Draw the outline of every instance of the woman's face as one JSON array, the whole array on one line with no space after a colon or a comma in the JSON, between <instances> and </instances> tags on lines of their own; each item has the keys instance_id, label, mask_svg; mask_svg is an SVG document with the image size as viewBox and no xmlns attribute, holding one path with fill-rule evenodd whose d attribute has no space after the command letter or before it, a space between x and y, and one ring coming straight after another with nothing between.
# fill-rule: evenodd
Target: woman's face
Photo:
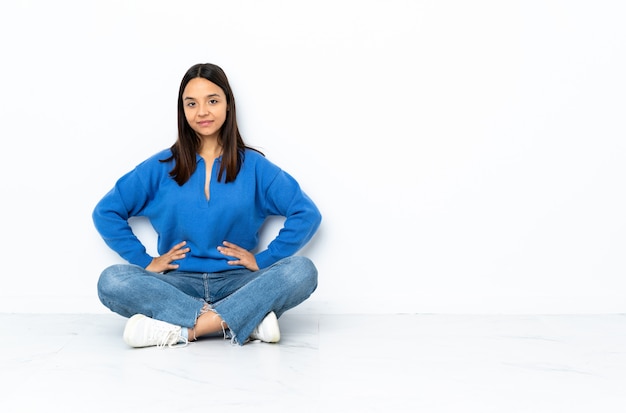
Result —
<instances>
[{"instance_id":1,"label":"woman's face","mask_svg":"<svg viewBox=\"0 0 626 413\"><path fill-rule=\"evenodd\" d=\"M217 138L221 128L226 120L227 110L227 105L225 93L220 87L206 79L199 77L191 80L186 86L183 92L182 98L184 111L186 119L192 129L202 138Z\"/></svg>"}]
</instances>

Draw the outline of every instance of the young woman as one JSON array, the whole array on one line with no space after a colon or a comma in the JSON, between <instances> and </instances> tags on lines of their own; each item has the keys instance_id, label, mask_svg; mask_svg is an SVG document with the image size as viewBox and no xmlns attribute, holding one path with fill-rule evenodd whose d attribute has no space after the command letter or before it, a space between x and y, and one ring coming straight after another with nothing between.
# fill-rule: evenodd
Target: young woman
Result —
<instances>
[{"instance_id":1,"label":"young woman","mask_svg":"<svg viewBox=\"0 0 626 413\"><path fill-rule=\"evenodd\" d=\"M278 319L283 313L307 299L317 287L317 269L309 259L295 254L313 237L321 222L320 212L295 179L265 158L263 154L244 143L237 126L235 101L228 79L221 68L212 64L196 64L188 70L181 81L178 98L178 138L171 147L150 157L123 176L95 207L92 221L106 243L130 264L113 265L103 271L97 284L100 301L112 311L128 318L124 332L124 341L132 347L171 346L196 340L200 336L220 332L241 346L251 339L277 343L280 338ZM158 257L152 257L134 234L128 221L133 216L147 217L158 234ZM259 230L267 216L285 216L284 226L264 251L256 251Z\"/></svg>"}]
</instances>

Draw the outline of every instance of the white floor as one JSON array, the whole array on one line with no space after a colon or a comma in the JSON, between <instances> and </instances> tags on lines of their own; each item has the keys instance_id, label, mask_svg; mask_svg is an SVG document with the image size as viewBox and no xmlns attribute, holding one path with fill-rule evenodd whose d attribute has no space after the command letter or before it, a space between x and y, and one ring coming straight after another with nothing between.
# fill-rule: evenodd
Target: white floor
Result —
<instances>
[{"instance_id":1,"label":"white floor","mask_svg":"<svg viewBox=\"0 0 626 413\"><path fill-rule=\"evenodd\" d=\"M553 316L356 315L307 315L286 313L280 320L282 335L280 344L251 343L239 348L217 336L176 349L131 349L120 338L126 320L114 314L64 315L0 314L1 328L0 352L1 412L235 412L496 412L501 413L626 412L626 315Z\"/></svg>"}]
</instances>

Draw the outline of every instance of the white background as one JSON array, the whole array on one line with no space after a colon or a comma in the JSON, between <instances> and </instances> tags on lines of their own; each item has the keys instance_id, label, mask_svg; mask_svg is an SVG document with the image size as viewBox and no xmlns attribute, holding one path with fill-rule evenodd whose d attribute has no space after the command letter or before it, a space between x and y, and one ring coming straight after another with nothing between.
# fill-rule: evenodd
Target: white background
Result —
<instances>
[{"instance_id":1,"label":"white background","mask_svg":"<svg viewBox=\"0 0 626 413\"><path fill-rule=\"evenodd\" d=\"M313 2L265 1L143 1L13 0L0 4L0 94L2 267L0 271L0 312L107 312L96 296L96 281L103 267L121 260L101 241L90 220L93 206L125 171L176 140L176 93L183 73L194 63L215 62L227 72L234 90L244 139L298 179L323 212L323 223L315 239L302 252L317 262L320 285L314 296L293 311L325 313L609 313L626 311L626 187L626 75L626 7L622 1L422 1L320 0ZM135 227L152 249L153 233L140 221ZM266 228L266 240L281 222L273 220Z\"/></svg>"}]
</instances>

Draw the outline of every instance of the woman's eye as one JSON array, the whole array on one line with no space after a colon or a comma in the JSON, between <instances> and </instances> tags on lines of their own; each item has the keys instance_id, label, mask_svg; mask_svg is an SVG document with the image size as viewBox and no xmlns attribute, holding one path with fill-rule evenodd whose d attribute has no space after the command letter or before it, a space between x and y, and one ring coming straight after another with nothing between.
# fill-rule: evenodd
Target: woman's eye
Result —
<instances>
[{"instance_id":1,"label":"woman's eye","mask_svg":"<svg viewBox=\"0 0 626 413\"><path fill-rule=\"evenodd\" d=\"M218 101L213 99L214 100L210 100L209 103L213 105L217 103L218 103Z\"/></svg>"},{"instance_id":2,"label":"woman's eye","mask_svg":"<svg viewBox=\"0 0 626 413\"><path fill-rule=\"evenodd\" d=\"M195 103L193 102L189 102L187 105L187 107L194 107L195 105Z\"/></svg>"}]
</instances>

